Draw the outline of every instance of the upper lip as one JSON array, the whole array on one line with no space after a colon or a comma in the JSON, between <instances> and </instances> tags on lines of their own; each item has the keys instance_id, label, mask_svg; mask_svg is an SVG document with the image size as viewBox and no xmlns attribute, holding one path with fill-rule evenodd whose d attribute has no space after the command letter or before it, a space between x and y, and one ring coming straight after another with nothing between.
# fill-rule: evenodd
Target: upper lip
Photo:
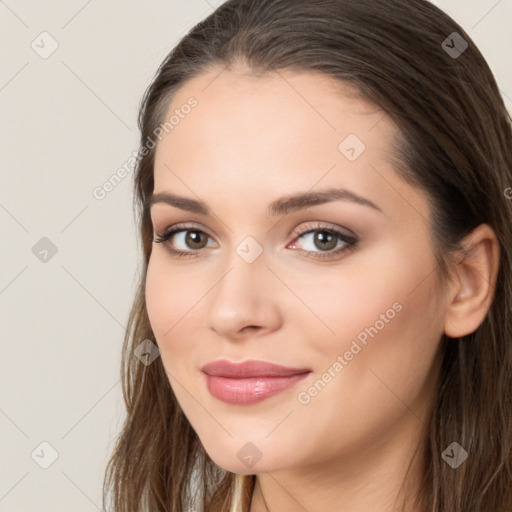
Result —
<instances>
[{"instance_id":1,"label":"upper lip","mask_svg":"<svg viewBox=\"0 0 512 512\"><path fill-rule=\"evenodd\" d=\"M205 373L211 376L216 376L232 378L267 377L287 377L310 372L311 370L307 368L293 368L275 364L269 362L253 360L248 360L241 363L234 363L227 360L216 360L205 365L200 369Z\"/></svg>"}]
</instances>

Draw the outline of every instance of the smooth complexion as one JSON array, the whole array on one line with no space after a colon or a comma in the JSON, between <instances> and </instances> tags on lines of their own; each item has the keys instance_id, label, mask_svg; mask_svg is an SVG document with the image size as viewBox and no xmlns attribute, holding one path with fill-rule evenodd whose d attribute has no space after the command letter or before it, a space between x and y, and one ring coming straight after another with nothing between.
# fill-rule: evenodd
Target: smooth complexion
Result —
<instances>
[{"instance_id":1,"label":"smooth complexion","mask_svg":"<svg viewBox=\"0 0 512 512\"><path fill-rule=\"evenodd\" d=\"M479 226L468 240L476 250L455 268L453 281L442 282L434 257L430 226L431 211L425 194L402 181L387 160L397 128L385 113L350 93L354 91L319 74L285 71L257 76L241 63L232 69L215 68L186 83L172 100L168 113L194 95L199 105L158 143L154 169L155 193L170 193L207 204L208 214L195 213L158 201L150 207L155 238L179 223L188 229L161 243L154 243L147 273L146 294L148 314L173 391L209 456L221 467L233 472L259 475L250 512L274 512L342 510L346 512L392 511L405 473L418 478L423 470L422 454L409 471L409 462L427 421L438 369L438 345L443 332L455 338L476 330L489 307L498 260L496 239L488 226ZM250 358L314 371L300 384L260 402L247 405L230 405L210 395L200 368L216 358L239 362ZM308 389L346 351L359 332L372 325L398 300L403 309L306 405L297 400L298 393ZM340 187L371 201L375 207L349 200L335 200L279 215L269 215L268 206L282 197ZM366 150L351 163L337 147L351 133L365 143ZM244 260L236 249L251 236L263 251L251 264ZM262 457L250 468L237 454L247 442L255 446ZM332 228L358 241L352 250L347 242L324 238ZM170 251L171 247L191 254L181 258ZM300 239L298 232L310 232Z\"/></svg>"}]
</instances>

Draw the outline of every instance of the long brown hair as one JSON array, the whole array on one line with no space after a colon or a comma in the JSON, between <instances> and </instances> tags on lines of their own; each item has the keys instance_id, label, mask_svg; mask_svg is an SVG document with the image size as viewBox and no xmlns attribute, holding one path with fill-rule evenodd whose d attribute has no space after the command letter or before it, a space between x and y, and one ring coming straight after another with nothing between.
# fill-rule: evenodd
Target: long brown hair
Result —
<instances>
[{"instance_id":1,"label":"long brown hair","mask_svg":"<svg viewBox=\"0 0 512 512\"><path fill-rule=\"evenodd\" d=\"M500 245L500 266L492 304L484 320L476 331L459 339L441 338L442 362L436 397L424 442L427 459L427 469L416 504L419 510L431 512L508 512L512 509L512 234L510 188L512 184L512 139L511 120L489 66L469 36L452 18L425 0L229 0L190 30L164 60L142 99L139 116L141 148L153 139L175 92L190 79L217 64L227 68L242 60L258 73L286 69L321 72L355 88L363 97L384 109L401 130L395 145L395 169L404 180L425 192L433 209L432 235L441 273L448 276L449 256L471 230L483 222L492 226ZM134 204L144 260L123 346L121 373L127 416L104 475L104 507L110 490L115 511L184 512L190 510L246 512L255 483L255 475L238 476L219 467L209 458L174 396L160 358L145 366L134 355L135 348L145 339L154 340L145 305L145 277L152 246L152 227L146 202L153 190L154 148L140 152L134 175ZM455 470L440 455L455 440L469 453L469 459Z\"/></svg>"}]
</instances>

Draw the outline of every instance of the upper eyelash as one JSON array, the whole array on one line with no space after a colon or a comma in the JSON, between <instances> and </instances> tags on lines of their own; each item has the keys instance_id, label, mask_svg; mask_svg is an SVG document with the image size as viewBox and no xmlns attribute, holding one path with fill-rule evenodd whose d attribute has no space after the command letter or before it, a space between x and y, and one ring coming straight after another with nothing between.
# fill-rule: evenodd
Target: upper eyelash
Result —
<instances>
[{"instance_id":1,"label":"upper eyelash","mask_svg":"<svg viewBox=\"0 0 512 512\"><path fill-rule=\"evenodd\" d=\"M339 253L354 250L358 243L358 239L354 236L348 235L335 228L329 227L325 225L319 224L316 226L309 226L294 234L295 236L294 240L312 232L318 231L322 231L330 233L336 236L336 238L344 242L345 246L332 251L324 252L309 251L302 249L295 249L300 253L315 254L314 258L327 258ZM177 224L170 229L161 233L157 233L153 241L155 243L161 243L167 241L175 234L184 231L195 231L206 235L211 238L209 234L202 230L194 226ZM174 254L181 257L197 256L200 250L194 251L185 251L168 247L168 249Z\"/></svg>"}]
</instances>

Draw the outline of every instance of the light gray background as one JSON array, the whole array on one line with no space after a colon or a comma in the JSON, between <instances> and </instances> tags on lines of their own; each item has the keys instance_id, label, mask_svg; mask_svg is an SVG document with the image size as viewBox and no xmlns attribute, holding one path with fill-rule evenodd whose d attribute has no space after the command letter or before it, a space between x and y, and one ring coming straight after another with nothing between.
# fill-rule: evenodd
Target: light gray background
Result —
<instances>
[{"instance_id":1,"label":"light gray background","mask_svg":"<svg viewBox=\"0 0 512 512\"><path fill-rule=\"evenodd\" d=\"M132 172L101 201L92 192L124 165L138 146L136 115L140 98L163 58L187 30L221 4L221 0L112 1L80 0L47 2L0 0L0 218L1 240L0 289L0 512L57 511L93 512L101 509L101 487L105 465L124 415L119 374L121 344L138 273L140 252L136 245L132 205ZM440 0L436 2L468 32L489 62L510 111L512 107L512 30L512 0ZM57 247L57 253L43 262L32 252L35 245L45 236ZM51 48L51 39L39 35L46 30L58 44L57 50L45 60L30 45L34 44L40 53ZM38 464L51 460L51 450L41 442L48 442L59 455L46 470Z\"/></svg>"}]
</instances>

